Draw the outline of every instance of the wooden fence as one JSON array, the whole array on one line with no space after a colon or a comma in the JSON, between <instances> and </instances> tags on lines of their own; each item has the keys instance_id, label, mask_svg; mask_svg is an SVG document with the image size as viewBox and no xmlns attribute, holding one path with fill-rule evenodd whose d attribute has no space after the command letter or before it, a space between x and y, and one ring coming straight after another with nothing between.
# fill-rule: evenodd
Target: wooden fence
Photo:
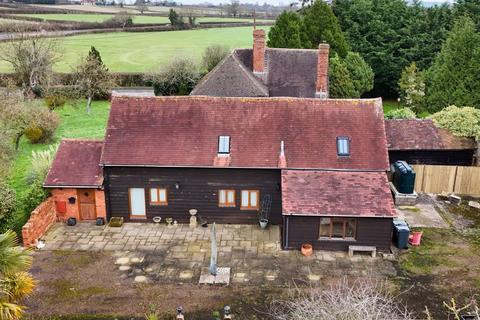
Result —
<instances>
[{"instance_id":1,"label":"wooden fence","mask_svg":"<svg viewBox=\"0 0 480 320\"><path fill-rule=\"evenodd\" d=\"M464 195L480 196L480 167L452 166L430 165L412 165L416 173L415 189L417 192L436 193L441 193L442 191Z\"/></svg>"}]
</instances>

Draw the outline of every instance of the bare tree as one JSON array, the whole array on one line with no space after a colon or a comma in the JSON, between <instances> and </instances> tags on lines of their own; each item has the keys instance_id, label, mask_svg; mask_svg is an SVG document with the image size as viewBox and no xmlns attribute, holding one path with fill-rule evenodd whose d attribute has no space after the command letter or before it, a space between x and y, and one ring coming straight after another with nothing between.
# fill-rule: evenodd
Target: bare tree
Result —
<instances>
[{"instance_id":1,"label":"bare tree","mask_svg":"<svg viewBox=\"0 0 480 320\"><path fill-rule=\"evenodd\" d=\"M294 320L317 319L327 320L348 319L374 320L378 319L401 320L411 320L416 319L405 309L398 305L395 301L395 297L389 292L388 288L384 282L376 282L370 279L364 280L358 280L351 283L346 279L344 279L326 289L315 288L311 288L305 291L300 289L294 290L291 299L286 300L274 301L270 308L270 312L273 319L278 320Z\"/></svg>"},{"instance_id":2,"label":"bare tree","mask_svg":"<svg viewBox=\"0 0 480 320\"><path fill-rule=\"evenodd\" d=\"M22 35L19 40L12 40L7 44L5 49L0 51L0 60L5 61L11 65L17 77L22 82L23 92L25 97L32 97L38 94L41 90L42 86L46 86L52 81L53 75L53 66L61 57L57 41L49 38L31 37L29 38Z\"/></svg>"},{"instance_id":3,"label":"bare tree","mask_svg":"<svg viewBox=\"0 0 480 320\"><path fill-rule=\"evenodd\" d=\"M88 55L82 63L80 63L75 72L74 81L74 86L77 92L78 97L82 97L87 99L86 112L90 114L92 100L96 97L107 95L109 90L115 85L115 80L103 62L98 51L93 46Z\"/></svg>"},{"instance_id":4,"label":"bare tree","mask_svg":"<svg viewBox=\"0 0 480 320\"><path fill-rule=\"evenodd\" d=\"M221 61L228 55L230 51L228 47L223 45L213 45L206 48L202 57L202 66L205 71L209 72Z\"/></svg>"},{"instance_id":5,"label":"bare tree","mask_svg":"<svg viewBox=\"0 0 480 320\"><path fill-rule=\"evenodd\" d=\"M230 16L237 17L239 14L240 8L240 4L239 0L231 0L231 2L228 6L228 13Z\"/></svg>"},{"instance_id":6,"label":"bare tree","mask_svg":"<svg viewBox=\"0 0 480 320\"><path fill-rule=\"evenodd\" d=\"M145 0L136 0L135 5L137 10L143 15L146 10L148 9L148 6Z\"/></svg>"}]
</instances>

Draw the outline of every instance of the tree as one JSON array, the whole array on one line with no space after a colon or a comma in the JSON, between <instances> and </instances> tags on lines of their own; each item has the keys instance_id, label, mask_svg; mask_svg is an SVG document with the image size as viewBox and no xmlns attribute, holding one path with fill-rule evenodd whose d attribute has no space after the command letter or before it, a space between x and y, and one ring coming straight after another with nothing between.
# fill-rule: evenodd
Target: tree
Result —
<instances>
[{"instance_id":1,"label":"tree","mask_svg":"<svg viewBox=\"0 0 480 320\"><path fill-rule=\"evenodd\" d=\"M287 11L283 11L277 18L274 25L270 29L268 35L268 39L267 44L269 47L280 48L302 48L301 32L302 28L302 21L300 16L295 12Z\"/></svg>"},{"instance_id":2,"label":"tree","mask_svg":"<svg viewBox=\"0 0 480 320\"><path fill-rule=\"evenodd\" d=\"M172 26L182 26L183 24L183 20L182 18L175 10L171 9L170 8L169 15L169 19Z\"/></svg>"},{"instance_id":3,"label":"tree","mask_svg":"<svg viewBox=\"0 0 480 320\"><path fill-rule=\"evenodd\" d=\"M332 98L340 98L355 97L357 93L348 68L342 59L336 54L330 58L329 65L329 96Z\"/></svg>"},{"instance_id":4,"label":"tree","mask_svg":"<svg viewBox=\"0 0 480 320\"><path fill-rule=\"evenodd\" d=\"M456 21L455 25L437 57L434 64L427 72L427 99L429 111L437 111L449 105L465 105L480 108L480 85L478 69L480 71L480 34L476 32L474 23L470 18L465 16Z\"/></svg>"},{"instance_id":5,"label":"tree","mask_svg":"<svg viewBox=\"0 0 480 320\"><path fill-rule=\"evenodd\" d=\"M202 57L202 67L208 72L209 72L221 61L228 55L230 51L228 47L227 46L217 45L213 45L206 48Z\"/></svg>"},{"instance_id":6,"label":"tree","mask_svg":"<svg viewBox=\"0 0 480 320\"><path fill-rule=\"evenodd\" d=\"M356 53L349 52L346 58L342 59L337 53L333 55L329 62L329 80L330 84L329 89L331 98L359 98L366 92L372 89L373 85L373 80L374 74L371 68L366 63L361 56Z\"/></svg>"},{"instance_id":7,"label":"tree","mask_svg":"<svg viewBox=\"0 0 480 320\"><path fill-rule=\"evenodd\" d=\"M372 69L358 53L352 52L348 52L344 62L348 70L356 92L355 95L349 98L357 97L361 97L365 93L370 91L373 89L374 77L374 73Z\"/></svg>"},{"instance_id":8,"label":"tree","mask_svg":"<svg viewBox=\"0 0 480 320\"><path fill-rule=\"evenodd\" d=\"M470 107L458 107L453 105L447 107L440 111L430 116L430 117L438 127L446 129L450 131L457 136L470 137L476 138L478 141L480 138L480 110Z\"/></svg>"},{"instance_id":9,"label":"tree","mask_svg":"<svg viewBox=\"0 0 480 320\"><path fill-rule=\"evenodd\" d=\"M46 86L51 82L53 75L53 66L60 58L59 48L56 41L48 38L29 38L22 36L20 39L8 42L5 48L0 51L0 59L10 64L17 78L22 84L23 92L25 97L41 96L42 86Z\"/></svg>"},{"instance_id":10,"label":"tree","mask_svg":"<svg viewBox=\"0 0 480 320\"><path fill-rule=\"evenodd\" d=\"M227 10L227 11L230 16L237 17L239 14L240 8L240 4L239 0L231 0L231 3L228 5Z\"/></svg>"},{"instance_id":11,"label":"tree","mask_svg":"<svg viewBox=\"0 0 480 320\"><path fill-rule=\"evenodd\" d=\"M88 114L90 114L92 98L93 99L97 97L102 97L108 94L108 90L112 88L115 84L115 81L113 77L109 72L108 68L104 64L100 56L100 53L92 46L89 53L83 62L77 68L75 72L75 87L78 92L78 95L87 99L86 110Z\"/></svg>"},{"instance_id":12,"label":"tree","mask_svg":"<svg viewBox=\"0 0 480 320\"><path fill-rule=\"evenodd\" d=\"M144 10L145 12L148 8L147 4L145 0L136 0L135 3L136 8L141 14L142 15L144 14Z\"/></svg>"},{"instance_id":13,"label":"tree","mask_svg":"<svg viewBox=\"0 0 480 320\"><path fill-rule=\"evenodd\" d=\"M424 73L417 69L415 62L413 62L403 70L398 85L399 85L401 101L409 108L413 109L416 113L420 113L423 109L425 100L425 84Z\"/></svg>"},{"instance_id":14,"label":"tree","mask_svg":"<svg viewBox=\"0 0 480 320\"><path fill-rule=\"evenodd\" d=\"M353 51L358 52L375 71L375 81L373 94L388 97L396 97L398 92L397 84L402 70L412 61L416 61L419 68L425 70L429 68L433 62L452 25L452 14L449 5L435 6L427 9L416 0L412 3L402 0L334 0L333 9Z\"/></svg>"},{"instance_id":15,"label":"tree","mask_svg":"<svg viewBox=\"0 0 480 320\"><path fill-rule=\"evenodd\" d=\"M181 58L173 61L159 72L150 76L150 80L153 84L155 95L162 95L166 96L175 95L188 95L194 88L200 77L197 67L190 59L185 58Z\"/></svg>"},{"instance_id":16,"label":"tree","mask_svg":"<svg viewBox=\"0 0 480 320\"><path fill-rule=\"evenodd\" d=\"M132 15L125 11L120 11L111 18L109 19L107 23L110 23L116 26L121 26L122 28L129 27L133 25L133 19Z\"/></svg>"},{"instance_id":17,"label":"tree","mask_svg":"<svg viewBox=\"0 0 480 320\"><path fill-rule=\"evenodd\" d=\"M304 48L318 48L318 45L322 42L327 42L330 46L333 52L336 52L340 57L344 58L349 50L349 46L341 29L340 25L331 8L325 1L320 0L316 0L312 6L304 9L304 15L302 32L303 40L302 40Z\"/></svg>"},{"instance_id":18,"label":"tree","mask_svg":"<svg viewBox=\"0 0 480 320\"><path fill-rule=\"evenodd\" d=\"M468 15L474 22L476 26L477 31L480 32L480 2L477 0L456 0L453 8L454 16L457 18L464 17L462 16Z\"/></svg>"},{"instance_id":19,"label":"tree","mask_svg":"<svg viewBox=\"0 0 480 320\"><path fill-rule=\"evenodd\" d=\"M31 276L27 272L31 265L32 259L30 252L18 246L16 234L10 230L0 235L0 265L0 319L5 320L19 320L23 314L23 307L17 303L33 292L34 282Z\"/></svg>"}]
</instances>

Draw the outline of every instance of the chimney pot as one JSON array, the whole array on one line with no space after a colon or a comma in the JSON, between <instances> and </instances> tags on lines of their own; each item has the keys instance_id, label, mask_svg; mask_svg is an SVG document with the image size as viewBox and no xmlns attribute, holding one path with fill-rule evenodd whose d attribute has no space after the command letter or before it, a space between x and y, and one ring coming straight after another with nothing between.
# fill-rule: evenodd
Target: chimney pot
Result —
<instances>
[{"instance_id":1,"label":"chimney pot","mask_svg":"<svg viewBox=\"0 0 480 320\"><path fill-rule=\"evenodd\" d=\"M253 36L254 40L253 45L253 70L254 74L260 74L264 72L265 62L265 31L261 29L255 29L253 32Z\"/></svg>"},{"instance_id":2,"label":"chimney pot","mask_svg":"<svg viewBox=\"0 0 480 320\"><path fill-rule=\"evenodd\" d=\"M327 99L329 95L328 91L329 81L328 75L329 71L329 52L330 46L326 43L320 43L318 51L317 72L316 85L316 91L315 98Z\"/></svg>"}]
</instances>

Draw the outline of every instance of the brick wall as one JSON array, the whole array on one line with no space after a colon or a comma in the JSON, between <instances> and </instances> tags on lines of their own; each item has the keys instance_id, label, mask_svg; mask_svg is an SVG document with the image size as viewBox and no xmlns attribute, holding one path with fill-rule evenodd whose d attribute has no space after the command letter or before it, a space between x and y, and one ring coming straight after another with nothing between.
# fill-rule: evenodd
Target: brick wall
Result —
<instances>
[{"instance_id":1,"label":"brick wall","mask_svg":"<svg viewBox=\"0 0 480 320\"><path fill-rule=\"evenodd\" d=\"M62 189L52 189L52 195L58 209L58 204L62 203L66 203L66 212L57 212L58 219L61 221L66 221L68 218L73 217L79 221L80 219L79 209L78 208L77 189L70 188L66 188ZM75 203L70 203L68 198L75 198Z\"/></svg>"},{"instance_id":2,"label":"brick wall","mask_svg":"<svg viewBox=\"0 0 480 320\"><path fill-rule=\"evenodd\" d=\"M22 228L23 246L32 246L36 244L36 240L43 236L48 229L55 223L57 219L56 215L55 204L52 196L39 205L32 213L30 218L27 222Z\"/></svg>"},{"instance_id":3,"label":"brick wall","mask_svg":"<svg viewBox=\"0 0 480 320\"><path fill-rule=\"evenodd\" d=\"M103 217L106 221L106 212L105 195L103 190L100 190L96 189L95 192L95 197L96 213L97 217Z\"/></svg>"}]
</instances>

